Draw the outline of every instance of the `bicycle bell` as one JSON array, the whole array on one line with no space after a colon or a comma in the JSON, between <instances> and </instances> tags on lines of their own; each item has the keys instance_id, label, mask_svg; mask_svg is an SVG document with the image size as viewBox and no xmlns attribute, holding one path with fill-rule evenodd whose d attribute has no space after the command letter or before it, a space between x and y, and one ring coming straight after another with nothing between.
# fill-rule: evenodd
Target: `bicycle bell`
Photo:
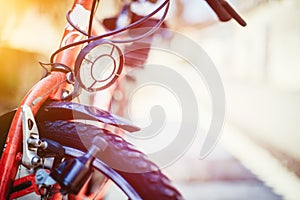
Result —
<instances>
[{"instance_id":1,"label":"bicycle bell","mask_svg":"<svg viewBox=\"0 0 300 200\"><path fill-rule=\"evenodd\" d=\"M105 89L114 83L121 73L123 68L124 61L124 57L122 52L120 48L111 42L107 40L97 40L92 42L91 42L81 50L76 60L75 65L75 76L81 87L90 92L93 92Z\"/></svg>"}]
</instances>

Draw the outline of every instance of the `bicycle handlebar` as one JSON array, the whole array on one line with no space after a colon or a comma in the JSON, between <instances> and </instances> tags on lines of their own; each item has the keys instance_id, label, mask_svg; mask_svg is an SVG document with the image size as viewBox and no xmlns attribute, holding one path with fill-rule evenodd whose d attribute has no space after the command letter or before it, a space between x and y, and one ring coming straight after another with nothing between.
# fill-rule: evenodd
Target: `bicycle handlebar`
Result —
<instances>
[{"instance_id":1,"label":"bicycle handlebar","mask_svg":"<svg viewBox=\"0 0 300 200\"><path fill-rule=\"evenodd\" d=\"M217 15L220 21L226 22L233 18L234 19L242 26L246 26L247 24L244 19L240 16L228 2L224 0L205 0Z\"/></svg>"}]
</instances>

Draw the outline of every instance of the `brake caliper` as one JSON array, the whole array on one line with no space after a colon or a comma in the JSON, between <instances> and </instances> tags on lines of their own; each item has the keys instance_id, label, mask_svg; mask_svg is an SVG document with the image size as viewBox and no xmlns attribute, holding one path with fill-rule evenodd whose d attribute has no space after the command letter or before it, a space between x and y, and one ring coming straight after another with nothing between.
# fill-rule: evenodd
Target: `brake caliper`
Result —
<instances>
[{"instance_id":1,"label":"brake caliper","mask_svg":"<svg viewBox=\"0 0 300 200\"><path fill-rule=\"evenodd\" d=\"M100 137L96 137L93 141L92 145L89 149L87 153L82 156L64 161L55 169L51 171L50 175L61 187L61 193L64 194L69 193L74 194L78 194L80 190L89 178L93 172L92 165L97 153L100 151L104 151L107 146L107 142Z\"/></svg>"},{"instance_id":2,"label":"brake caliper","mask_svg":"<svg viewBox=\"0 0 300 200\"><path fill-rule=\"evenodd\" d=\"M41 164L41 159L37 154L38 148L42 148L46 145L39 138L39 134L36 122L33 114L31 108L27 105L23 105L22 108L22 117L23 137L23 150L22 163L26 168L31 169L35 168Z\"/></svg>"}]
</instances>

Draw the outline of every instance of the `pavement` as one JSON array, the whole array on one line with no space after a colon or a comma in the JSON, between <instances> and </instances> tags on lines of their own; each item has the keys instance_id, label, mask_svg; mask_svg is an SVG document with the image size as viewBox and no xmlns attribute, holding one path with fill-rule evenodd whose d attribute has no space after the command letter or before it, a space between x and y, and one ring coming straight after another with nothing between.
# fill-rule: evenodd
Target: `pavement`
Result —
<instances>
[{"instance_id":1,"label":"pavement","mask_svg":"<svg viewBox=\"0 0 300 200\"><path fill-rule=\"evenodd\" d=\"M243 161L249 157L260 157L260 154L256 155L249 146L248 149L255 154L245 154L239 155L235 152L242 152L241 147L244 143L249 142L247 136L246 139L242 136L246 142L236 139L241 132L235 131L228 124L224 126L224 131L217 145L210 155L203 160L197 159L197 143L197 139L194 144L184 157L183 157L174 164L165 170L168 175L173 179L176 186L182 193L185 199L192 200L206 199L215 200L250 200L254 199L259 200L276 200L285 199L282 193L276 190L275 186L265 181L264 177L260 175L257 171L264 171L264 169L255 170L248 164Z\"/></svg>"}]
</instances>

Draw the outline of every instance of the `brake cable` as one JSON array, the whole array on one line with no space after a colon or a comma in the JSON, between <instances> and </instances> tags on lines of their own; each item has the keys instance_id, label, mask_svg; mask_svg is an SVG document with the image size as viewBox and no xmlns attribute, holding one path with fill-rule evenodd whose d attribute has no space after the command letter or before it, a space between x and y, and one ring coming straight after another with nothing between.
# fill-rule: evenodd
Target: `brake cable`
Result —
<instances>
[{"instance_id":1,"label":"brake cable","mask_svg":"<svg viewBox=\"0 0 300 200\"><path fill-rule=\"evenodd\" d=\"M165 13L166 11L167 13L169 3L170 5L170 0L165 0L159 7L152 12L146 16L135 22L125 27L111 31L108 32L104 34L97 36L93 36L87 39L76 42L73 43L60 48L57 50L51 55L50 62L53 63L55 56L62 51L75 46L96 40L98 40L107 37L123 32L127 30L138 26L144 23L149 20L149 19L160 11L163 7L167 6ZM135 40L130 40L130 42L133 41L137 41ZM139 36L137 39L141 39ZM71 26L74 25L72 22Z\"/></svg>"}]
</instances>

